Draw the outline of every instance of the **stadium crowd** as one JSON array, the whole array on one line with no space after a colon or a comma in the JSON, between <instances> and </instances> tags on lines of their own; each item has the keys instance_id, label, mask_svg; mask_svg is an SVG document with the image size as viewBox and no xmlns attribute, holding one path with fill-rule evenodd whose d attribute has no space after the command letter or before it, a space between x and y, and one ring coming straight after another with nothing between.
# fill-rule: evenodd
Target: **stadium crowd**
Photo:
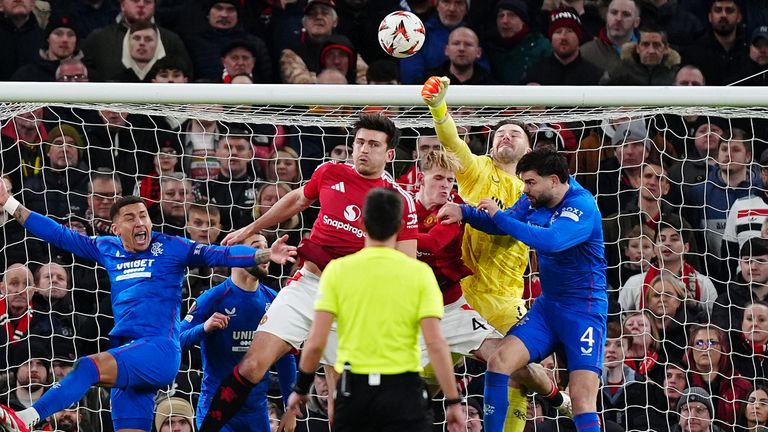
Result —
<instances>
[{"instance_id":1,"label":"stadium crowd","mask_svg":"<svg viewBox=\"0 0 768 432\"><path fill-rule=\"evenodd\" d=\"M0 13L0 81L52 81L369 84L420 84L431 75L449 76L453 85L766 85L768 58L768 1L717 0L543 0L259 0L164 0L52 0L1 0ZM763 120L662 114L646 118L527 125L532 146L551 145L566 154L574 177L596 197L603 217L611 305L599 407L606 430L759 430L768 425L768 169L768 128ZM346 128L230 123L51 106L0 121L0 171L7 186L25 206L91 236L111 235L110 207L119 196L137 194L146 199L156 230L207 244L219 243L225 233L245 226L310 177L324 160L347 161L352 156ZM104 269L38 240L3 213L2 252L0 359L2 403L19 410L29 406L71 370L74 359L106 349L111 326L110 281ZM158 406L157 431L192 429L202 361L196 347L185 354L179 377ZM418 55L396 62L377 46L376 34L380 20L394 10L411 10L424 21L428 40ZM391 172L407 191L419 189L419 159L442 147L433 130L406 130ZM111 431L108 392L94 387L80 406L49 419L49 430ZM469 430L482 431L482 363L467 360L458 375L468 399ZM189 268L183 317L198 296L230 275L227 268ZM538 394L529 399L529 427L546 430L574 428ZM310 209L262 233L270 243L285 233L296 246L315 221L317 208ZM307 431L326 430L327 384L318 374L309 406L310 420L298 424ZM488 128L459 128L475 155L488 152ZM271 264L266 284L278 291L296 268ZM568 388L555 356L542 363L562 389ZM526 280L526 300L533 302L538 292L534 259ZM276 379L269 408L276 420L282 411Z\"/></svg>"}]
</instances>

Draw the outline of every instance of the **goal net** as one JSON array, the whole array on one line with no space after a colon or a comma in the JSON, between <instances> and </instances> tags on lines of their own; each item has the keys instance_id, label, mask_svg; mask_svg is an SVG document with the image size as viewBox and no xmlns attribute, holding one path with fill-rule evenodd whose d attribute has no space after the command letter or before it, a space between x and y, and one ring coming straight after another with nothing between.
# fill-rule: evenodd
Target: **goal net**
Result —
<instances>
[{"instance_id":1,"label":"goal net","mask_svg":"<svg viewBox=\"0 0 768 432\"><path fill-rule=\"evenodd\" d=\"M762 302L768 285L768 249L759 238L767 235L768 138L764 95L751 89L667 88L451 87L447 101L460 132L474 155L489 154L492 125L509 117L527 122L532 146L552 146L564 154L576 179L596 196L603 218L611 304L604 370L598 406L604 424L628 430L663 430L678 421L680 394L688 387L703 387L711 401L713 422L729 430L758 418L754 400L768 400L768 393L752 394L766 376L764 348L768 342L768 306ZM387 171L411 192L418 188L417 161L434 137L431 118L414 86L254 86L119 84L0 84L1 173L14 194L25 206L89 235L109 235L109 208L117 196L135 194L147 199L155 229L202 242L218 242L227 231L247 225L288 192L305 182L322 161L351 159L351 124L361 112L380 112L390 116L403 131L396 158ZM107 335L113 324L108 276L102 267L40 241L7 216L1 215L0 267L3 271L0 347L0 403L23 408L70 371L73 359L110 348ZM109 392L93 389L77 408L50 419L55 428L75 419L100 431L111 430ZM470 431L481 430L484 364L463 358L456 366L456 381L469 401ZM158 401L176 396L197 404L202 374L199 348L186 352L175 385L158 393ZM182 318L197 296L229 276L224 268L190 268L184 285ZM529 395L529 430L560 430L569 426L543 396ZM315 205L294 218L263 232L269 242L285 233L295 245L309 231L318 211ZM307 419L300 420L299 430L324 430L327 388L317 379ZM564 360L555 356L541 362L562 389L568 388ZM278 292L296 269L273 265L264 281ZM530 303L540 293L533 251L525 281ZM270 399L278 416L282 408L275 372L270 375ZM233 334L233 347L245 352L253 334L249 331ZM435 430L444 430L442 396L434 398Z\"/></svg>"}]
</instances>

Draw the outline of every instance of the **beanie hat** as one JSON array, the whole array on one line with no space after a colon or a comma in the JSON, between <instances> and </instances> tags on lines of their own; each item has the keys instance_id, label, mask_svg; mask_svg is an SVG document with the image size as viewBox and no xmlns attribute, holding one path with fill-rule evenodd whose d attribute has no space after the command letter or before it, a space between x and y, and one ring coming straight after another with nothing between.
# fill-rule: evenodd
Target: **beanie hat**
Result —
<instances>
[{"instance_id":1,"label":"beanie hat","mask_svg":"<svg viewBox=\"0 0 768 432\"><path fill-rule=\"evenodd\" d=\"M242 8L242 3L238 0L209 0L208 5L208 10L210 10L215 4L220 3L228 4L234 7L237 10L238 14Z\"/></svg>"},{"instance_id":2,"label":"beanie hat","mask_svg":"<svg viewBox=\"0 0 768 432\"><path fill-rule=\"evenodd\" d=\"M752 237L745 242L740 250L739 258L748 257L761 256L768 255L768 239L757 237Z\"/></svg>"},{"instance_id":3,"label":"beanie hat","mask_svg":"<svg viewBox=\"0 0 768 432\"><path fill-rule=\"evenodd\" d=\"M572 29L580 41L582 40L583 34L581 21L576 10L571 7L562 7L553 11L550 15L548 34L549 38L551 39L556 30L565 27Z\"/></svg>"},{"instance_id":4,"label":"beanie hat","mask_svg":"<svg viewBox=\"0 0 768 432\"><path fill-rule=\"evenodd\" d=\"M73 145L77 147L81 156L85 146L82 136L73 126L66 124L62 124L52 129L47 136L47 144L44 145L44 153L47 154L49 145L54 142L54 140L58 138L69 137L73 139Z\"/></svg>"},{"instance_id":5,"label":"beanie hat","mask_svg":"<svg viewBox=\"0 0 768 432\"><path fill-rule=\"evenodd\" d=\"M508 10L514 12L524 23L529 24L528 8L525 2L521 0L500 0L497 4L495 10L497 15L500 10Z\"/></svg>"},{"instance_id":6,"label":"beanie hat","mask_svg":"<svg viewBox=\"0 0 768 432\"><path fill-rule=\"evenodd\" d=\"M626 143L643 142L648 148L652 143L648 135L648 131L642 120L634 120L622 123L615 127L615 131L612 137L612 145L618 145Z\"/></svg>"},{"instance_id":7,"label":"beanie hat","mask_svg":"<svg viewBox=\"0 0 768 432\"><path fill-rule=\"evenodd\" d=\"M47 40L50 35L55 29L60 28L67 28L72 29L77 36L77 29L74 24L73 18L71 16L64 14L56 14L51 16L45 28L45 33L43 38Z\"/></svg>"},{"instance_id":8,"label":"beanie hat","mask_svg":"<svg viewBox=\"0 0 768 432\"><path fill-rule=\"evenodd\" d=\"M180 416L188 419L194 431L195 417L193 407L187 400L176 397L170 397L159 402L156 408L155 424L156 430L160 430L165 422L173 416Z\"/></svg>"},{"instance_id":9,"label":"beanie hat","mask_svg":"<svg viewBox=\"0 0 768 432\"><path fill-rule=\"evenodd\" d=\"M704 404L709 413L711 419L714 417L714 407L711 398L711 396L707 391L700 387L691 387L684 391L677 404L676 411L679 413L684 406L691 402L699 402Z\"/></svg>"},{"instance_id":10,"label":"beanie hat","mask_svg":"<svg viewBox=\"0 0 768 432\"><path fill-rule=\"evenodd\" d=\"M26 341L20 341L14 345L11 357L11 362L10 367L18 367L31 360L39 360L48 365L49 365L51 354L48 348L50 342L45 342L39 338L31 338Z\"/></svg>"}]
</instances>

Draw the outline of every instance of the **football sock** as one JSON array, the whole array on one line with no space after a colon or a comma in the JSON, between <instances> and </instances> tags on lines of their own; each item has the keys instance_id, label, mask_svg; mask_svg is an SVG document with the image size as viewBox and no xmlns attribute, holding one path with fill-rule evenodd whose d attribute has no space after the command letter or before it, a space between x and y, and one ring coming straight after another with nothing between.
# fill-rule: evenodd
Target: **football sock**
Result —
<instances>
[{"instance_id":1,"label":"football sock","mask_svg":"<svg viewBox=\"0 0 768 432\"><path fill-rule=\"evenodd\" d=\"M573 418L576 428L578 432L601 432L600 421L596 412L590 413L584 413L576 415Z\"/></svg>"},{"instance_id":2,"label":"football sock","mask_svg":"<svg viewBox=\"0 0 768 432\"><path fill-rule=\"evenodd\" d=\"M484 429L488 432L502 432L503 430L509 404L508 395L508 391L509 375L488 371L487 370L485 378L484 399L484 421L485 425Z\"/></svg>"},{"instance_id":3,"label":"football sock","mask_svg":"<svg viewBox=\"0 0 768 432\"><path fill-rule=\"evenodd\" d=\"M53 386L47 391L42 396L33 406L39 418L46 418L64 409L68 408L82 399L82 398L92 386L99 382L99 372L95 363L91 358L83 357L78 360L73 370L58 384ZM31 413L24 413L25 417ZM22 419L26 424L27 419Z\"/></svg>"},{"instance_id":4,"label":"football sock","mask_svg":"<svg viewBox=\"0 0 768 432\"><path fill-rule=\"evenodd\" d=\"M213 398L209 409L200 427L200 432L218 432L231 418L235 416L245 403L254 385L239 373L239 368L237 365L231 374L222 381L216 393Z\"/></svg>"},{"instance_id":5,"label":"football sock","mask_svg":"<svg viewBox=\"0 0 768 432\"><path fill-rule=\"evenodd\" d=\"M508 393L509 406L507 410L504 432L521 432L525 429L527 410L527 398L522 389L513 387L508 387L507 393Z\"/></svg>"}]
</instances>

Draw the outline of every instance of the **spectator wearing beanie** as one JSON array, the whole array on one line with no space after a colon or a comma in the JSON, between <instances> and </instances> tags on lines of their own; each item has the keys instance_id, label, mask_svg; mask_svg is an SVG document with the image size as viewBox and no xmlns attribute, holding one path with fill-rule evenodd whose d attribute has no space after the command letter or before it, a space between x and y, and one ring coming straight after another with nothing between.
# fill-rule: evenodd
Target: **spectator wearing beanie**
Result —
<instances>
[{"instance_id":1,"label":"spectator wearing beanie","mask_svg":"<svg viewBox=\"0 0 768 432\"><path fill-rule=\"evenodd\" d=\"M335 69L342 73L346 78L348 83L367 84L366 79L367 65L358 54L349 38L342 35L331 35L327 40L322 49L320 55L320 72L329 69Z\"/></svg>"},{"instance_id":2,"label":"spectator wearing beanie","mask_svg":"<svg viewBox=\"0 0 768 432\"><path fill-rule=\"evenodd\" d=\"M242 25L242 7L239 0L208 0L207 5L207 11L206 22L201 31L188 33L183 39L188 48L195 74L195 78L207 82L221 82L223 70L221 62L221 55L224 48L236 41L243 41L254 47L256 64L255 69L251 71L254 82L261 83L273 83L273 67L267 46L263 40L256 36L247 32Z\"/></svg>"},{"instance_id":3,"label":"spectator wearing beanie","mask_svg":"<svg viewBox=\"0 0 768 432\"><path fill-rule=\"evenodd\" d=\"M580 53L580 47L583 37L581 21L575 9L568 7L562 7L551 12L548 33L552 48L552 54L536 63L528 72L524 80L525 84L533 83L543 85L597 85L603 73L598 67L583 59Z\"/></svg>"},{"instance_id":4,"label":"spectator wearing beanie","mask_svg":"<svg viewBox=\"0 0 768 432\"><path fill-rule=\"evenodd\" d=\"M499 0L496 6L495 25L486 45L486 52L490 63L492 76L501 84L512 85L520 84L532 65L551 54L552 50L550 42L541 35L532 31L529 26L529 19L528 8L524 0Z\"/></svg>"},{"instance_id":5,"label":"spectator wearing beanie","mask_svg":"<svg viewBox=\"0 0 768 432\"><path fill-rule=\"evenodd\" d=\"M156 432L194 432L194 410L189 401L178 397L170 397L159 402L156 407L156 413L154 423Z\"/></svg>"},{"instance_id":6,"label":"spectator wearing beanie","mask_svg":"<svg viewBox=\"0 0 768 432\"><path fill-rule=\"evenodd\" d=\"M581 22L583 34L582 41L590 41L599 34L600 30L604 27L605 22L597 3L589 0L563 0L559 1L560 7L568 6L574 9ZM555 2L551 5L545 1L536 19L537 21L535 28L542 33L547 32L549 25L552 11L557 8Z\"/></svg>"},{"instance_id":7,"label":"spectator wearing beanie","mask_svg":"<svg viewBox=\"0 0 768 432\"><path fill-rule=\"evenodd\" d=\"M744 315L745 306L755 301L768 301L768 263L768 239L754 237L745 241L739 250L738 272L734 272L728 284L727 290L720 295L715 302L711 319L712 323L724 329L738 329Z\"/></svg>"},{"instance_id":8,"label":"spectator wearing beanie","mask_svg":"<svg viewBox=\"0 0 768 432\"><path fill-rule=\"evenodd\" d=\"M71 15L54 15L49 21L44 33L45 40L39 50L38 55L33 62L19 68L12 77L12 81L24 81L51 82L56 81L56 71L62 60L72 58L81 59L83 55L78 48L78 38L75 21Z\"/></svg>"},{"instance_id":9,"label":"spectator wearing beanie","mask_svg":"<svg viewBox=\"0 0 768 432\"><path fill-rule=\"evenodd\" d=\"M673 429L674 432L693 432L697 431L720 432L724 431L713 423L715 412L712 397L706 390L700 387L691 387L684 392L677 405L676 410L680 416L679 422Z\"/></svg>"},{"instance_id":10,"label":"spectator wearing beanie","mask_svg":"<svg viewBox=\"0 0 768 432\"><path fill-rule=\"evenodd\" d=\"M34 176L28 180L23 191L24 203L30 210L54 217L63 218L71 212L84 213L87 208L86 198L87 194L88 175L86 166L82 158L85 145L81 134L73 127L67 124L62 124L49 131L47 139L43 146L44 161L40 176Z\"/></svg>"},{"instance_id":11,"label":"spectator wearing beanie","mask_svg":"<svg viewBox=\"0 0 768 432\"><path fill-rule=\"evenodd\" d=\"M11 391L8 401L8 406L15 410L20 410L32 406L43 394L52 381L52 376L50 360L51 354L47 347L49 342L42 338L33 336L28 339L15 344L11 356L12 362L11 367L16 367L15 380L10 383Z\"/></svg>"}]
</instances>

